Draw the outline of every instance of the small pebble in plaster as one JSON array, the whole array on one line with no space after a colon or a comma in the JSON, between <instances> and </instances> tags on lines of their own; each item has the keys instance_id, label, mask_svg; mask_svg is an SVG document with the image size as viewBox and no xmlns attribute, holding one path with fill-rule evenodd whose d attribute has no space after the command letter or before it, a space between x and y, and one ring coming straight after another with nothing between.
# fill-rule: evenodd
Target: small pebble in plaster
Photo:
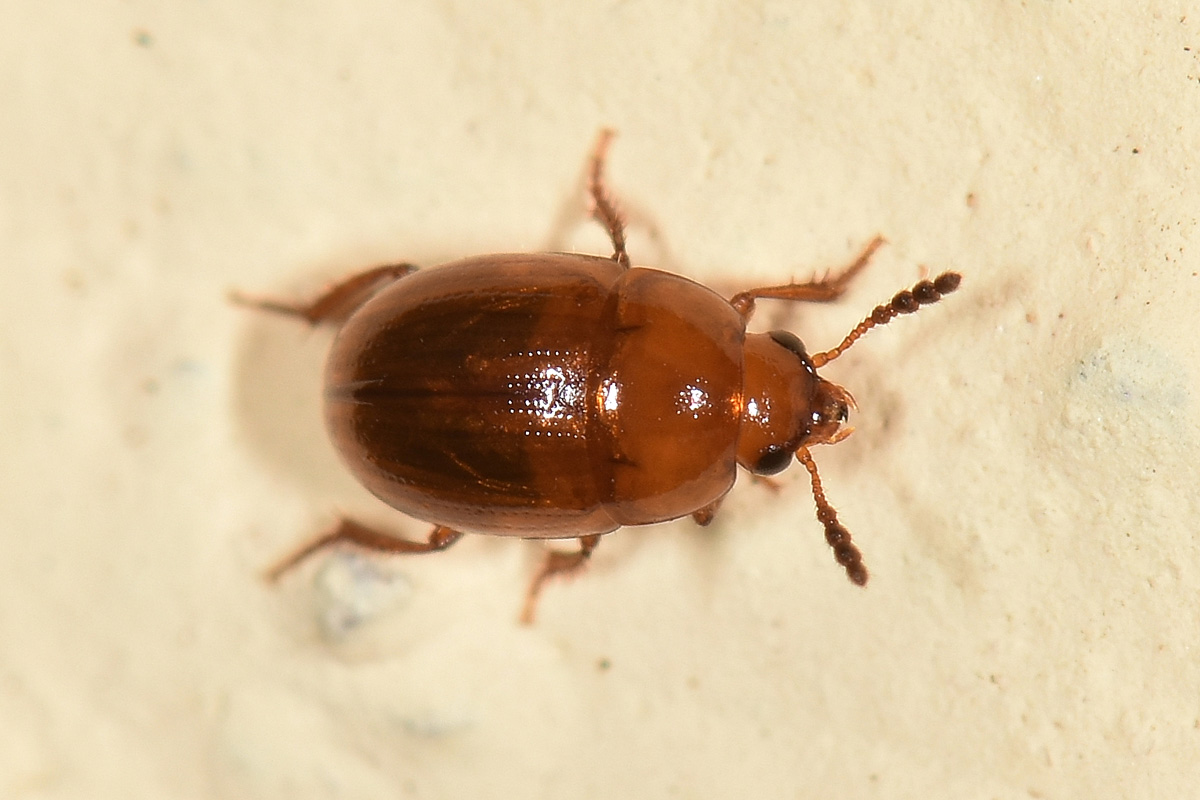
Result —
<instances>
[{"instance_id":1,"label":"small pebble in plaster","mask_svg":"<svg viewBox=\"0 0 1200 800\"><path fill-rule=\"evenodd\" d=\"M741 467L756 476L774 475L798 460L806 469L827 544L853 584L865 585L869 577L860 552L826 496L810 450L845 439L854 430L845 424L855 404L850 392L817 374L868 332L957 290L961 276L951 271L920 282L872 310L835 348L811 354L792 332L747 333L758 300L829 303L839 298L885 240L876 236L849 266L810 281L752 288L725 299L691 280L659 270L631 266L622 217L607 190L602 172L612 131L603 131L591 156L588 185L593 217L605 228L614 250L610 257L563 253L487 255L464 259L426 272L407 264L386 265L352 276L307 305L233 297L236 302L339 327L326 370L326 420L343 460L364 486L394 508L435 525L425 541L407 541L347 519L270 570L274 580L317 551L338 543L386 553L426 553L446 549L466 532L540 539L579 539L578 551L551 551L529 587L521 619L530 623L544 582L580 571L603 535L624 526L645 525L688 516L703 525L711 521ZM338 616L332 626L354 625L359 615Z\"/></svg>"},{"instance_id":2,"label":"small pebble in plaster","mask_svg":"<svg viewBox=\"0 0 1200 800\"><path fill-rule=\"evenodd\" d=\"M1122 451L1126 469L1152 470L1154 466L1168 463L1167 449L1183 446L1191 438L1189 426L1184 422L1191 400L1186 368L1166 350L1136 338L1123 337L1106 341L1081 358L1067 379L1062 430L1083 437L1093 446L1107 440L1106 446Z\"/></svg>"},{"instance_id":3,"label":"small pebble in plaster","mask_svg":"<svg viewBox=\"0 0 1200 800\"><path fill-rule=\"evenodd\" d=\"M1144 425L1158 418L1169 428L1178 425L1177 417L1187 406L1189 395L1185 368L1162 350L1138 339L1123 338L1104 342L1079 362L1071 387L1073 398L1086 398L1098 409L1108 408L1107 414L1111 414L1113 406L1136 409Z\"/></svg>"},{"instance_id":4,"label":"small pebble in plaster","mask_svg":"<svg viewBox=\"0 0 1200 800\"><path fill-rule=\"evenodd\" d=\"M348 551L338 553L324 563L313 580L317 591L318 615L322 634L328 641L339 642L363 624L380 615L407 605L412 599L412 583L403 575L384 571L379 564L357 553Z\"/></svg>"}]
</instances>

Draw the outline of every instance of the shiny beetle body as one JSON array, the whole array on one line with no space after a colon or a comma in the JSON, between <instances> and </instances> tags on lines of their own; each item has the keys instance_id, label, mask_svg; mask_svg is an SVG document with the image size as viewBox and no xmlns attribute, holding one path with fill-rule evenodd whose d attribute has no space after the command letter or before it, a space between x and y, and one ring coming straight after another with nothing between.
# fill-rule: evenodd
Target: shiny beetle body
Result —
<instances>
[{"instance_id":1,"label":"shiny beetle body","mask_svg":"<svg viewBox=\"0 0 1200 800\"><path fill-rule=\"evenodd\" d=\"M610 259L577 255L488 255L408 276L377 293L344 324L332 348L327 377L327 418L333 438L346 463L369 490L400 511L467 532L546 538L573 537L679 518L718 501L734 484L737 460L752 468L759 454L736 445L755 446L764 425L793 424L795 386L816 383L797 358L765 334L745 334L745 319L713 291L677 275L650 269L624 269ZM746 350L755 358L782 362L782 369L745 371Z\"/></svg>"},{"instance_id":2,"label":"shiny beetle body","mask_svg":"<svg viewBox=\"0 0 1200 800\"><path fill-rule=\"evenodd\" d=\"M409 266L384 267L353 277L306 307L259 301L266 308L339 324L326 372L326 418L335 447L361 483L391 507L436 525L426 543L400 539L347 520L275 568L276 576L314 551L338 541L396 553L442 550L465 533L581 540L578 553L551 552L529 591L523 619L532 619L536 596L548 576L579 570L605 532L691 515L705 525L734 483L738 465L758 475L775 474L796 458L808 468L825 536L852 580L863 585L868 577L860 555L823 493L809 447L839 441L852 399L847 391L817 375L817 368L837 356L867 330L956 289L958 274L947 272L880 306L835 349L810 356L796 337L786 331L747 333L756 297L818 302L835 299L883 240L873 240L855 263L834 278L756 289L725 299L700 284L664 271L630 267L620 217L601 184L606 131L593 157L590 185L595 217L606 226L615 247L612 258L574 254L483 255L420 272Z\"/></svg>"}]
</instances>

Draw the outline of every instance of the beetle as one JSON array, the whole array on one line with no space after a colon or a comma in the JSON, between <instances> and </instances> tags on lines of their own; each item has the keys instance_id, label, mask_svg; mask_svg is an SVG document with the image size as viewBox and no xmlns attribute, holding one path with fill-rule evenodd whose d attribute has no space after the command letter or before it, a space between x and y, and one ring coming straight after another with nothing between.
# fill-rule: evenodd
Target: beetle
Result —
<instances>
[{"instance_id":1,"label":"beetle","mask_svg":"<svg viewBox=\"0 0 1200 800\"><path fill-rule=\"evenodd\" d=\"M550 550L528 589L521 619L531 623L539 594L547 579L580 571L604 535L624 526L646 525L688 516L707 525L734 484L739 466L756 476L775 475L797 459L809 473L816 511L836 560L854 584L865 585L869 576L860 552L825 495L810 449L844 440L853 399L849 391L817 374L868 330L939 300L959 286L960 274L950 271L920 282L876 308L833 349L813 354L789 331L746 332L758 299L821 302L837 300L884 240L878 236L843 270L809 282L753 288L726 299L698 283L665 271L633 266L626 250L623 219L604 182L604 165L612 131L603 129L591 155L588 182L592 216L606 229L614 250L611 257L566 253L480 255L421 272L408 263L383 266L352 276L307 305L234 297L244 304L338 326L325 374L325 417L332 440L344 463L364 486L392 508L435 525L424 542L404 539L348 519L288 557L267 574L274 580L311 555L338 542L393 554L442 551L468 533L539 539L579 539L576 552Z\"/></svg>"}]
</instances>

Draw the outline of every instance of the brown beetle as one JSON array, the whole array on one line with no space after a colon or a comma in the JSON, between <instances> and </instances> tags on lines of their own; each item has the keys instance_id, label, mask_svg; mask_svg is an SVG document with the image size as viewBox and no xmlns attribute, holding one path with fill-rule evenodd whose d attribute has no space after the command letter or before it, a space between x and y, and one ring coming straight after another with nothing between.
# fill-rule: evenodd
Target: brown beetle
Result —
<instances>
[{"instance_id":1,"label":"brown beetle","mask_svg":"<svg viewBox=\"0 0 1200 800\"><path fill-rule=\"evenodd\" d=\"M818 376L817 369L837 357L866 331L956 290L961 277L951 271L918 283L877 308L834 349L809 355L798 338L787 331L746 333L757 298L823 302L837 299L883 241L878 237L841 273L815 281L751 289L726 300L704 286L672 273L630 266L621 219L603 184L603 165L611 131L603 131L592 155L589 182L594 217L607 228L614 250L612 257L557 253L479 256L418 273L411 265L386 266L353 276L307 306L240 300L267 309L340 325L326 368L326 417L334 444L359 481L386 504L435 525L425 542L404 540L347 519L272 569L273 579L325 546L346 541L377 552L416 553L446 549L466 532L543 539L579 538L578 552L550 552L528 591L522 621L531 622L540 589L550 576L579 571L603 535L624 526L656 523L689 515L706 525L735 481L737 464L757 475L775 475L796 457L809 471L818 516L836 559L854 583L864 585L869 577L859 552L825 496L809 448L839 441L853 430L843 425L854 402L848 391Z\"/></svg>"}]
</instances>

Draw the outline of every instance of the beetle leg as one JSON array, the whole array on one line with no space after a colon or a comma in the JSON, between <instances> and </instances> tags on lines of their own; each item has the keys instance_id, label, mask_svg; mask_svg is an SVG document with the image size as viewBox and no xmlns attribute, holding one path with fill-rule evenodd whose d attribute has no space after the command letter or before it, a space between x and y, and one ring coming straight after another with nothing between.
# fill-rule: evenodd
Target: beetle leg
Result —
<instances>
[{"instance_id":1,"label":"beetle leg","mask_svg":"<svg viewBox=\"0 0 1200 800\"><path fill-rule=\"evenodd\" d=\"M758 475L752 473L748 476L753 483L764 486L771 492L777 494L782 488L778 481L766 476Z\"/></svg>"},{"instance_id":2,"label":"beetle leg","mask_svg":"<svg viewBox=\"0 0 1200 800\"><path fill-rule=\"evenodd\" d=\"M725 495L691 513L693 520L700 526L705 527L711 524L724 501ZM780 484L776 481L764 476L749 474L752 482L766 486L771 492L776 493L780 491Z\"/></svg>"},{"instance_id":3,"label":"beetle leg","mask_svg":"<svg viewBox=\"0 0 1200 800\"><path fill-rule=\"evenodd\" d=\"M307 544L269 570L265 576L267 580L273 582L315 553L335 544L349 543L371 551L391 553L423 553L444 550L461 538L463 533L444 526L435 526L424 543L404 539L369 528L352 520L342 518L336 528Z\"/></svg>"},{"instance_id":4,"label":"beetle leg","mask_svg":"<svg viewBox=\"0 0 1200 800\"><path fill-rule=\"evenodd\" d=\"M301 317L311 325L326 322L342 322L376 292L384 286L417 270L416 266L408 264L395 264L377 267L355 275L333 286L309 304L292 304L276 301L251 298L236 291L230 293L230 299L235 303L278 313Z\"/></svg>"},{"instance_id":5,"label":"beetle leg","mask_svg":"<svg viewBox=\"0 0 1200 800\"><path fill-rule=\"evenodd\" d=\"M591 165L588 182L588 187L592 202L591 215L606 228L615 249L611 259L627 269L631 264L626 249L623 220L607 190L603 174L608 145L615 134L614 130L605 128L601 130L591 156Z\"/></svg>"},{"instance_id":6,"label":"beetle leg","mask_svg":"<svg viewBox=\"0 0 1200 800\"><path fill-rule=\"evenodd\" d=\"M713 520L723 501L724 497L722 497L696 510L691 515L696 524L702 526L708 526Z\"/></svg>"},{"instance_id":7,"label":"beetle leg","mask_svg":"<svg viewBox=\"0 0 1200 800\"><path fill-rule=\"evenodd\" d=\"M795 283L751 289L734 295L729 302L747 320L753 313L756 299L763 298L811 302L830 302L838 299L846 290L850 282L867 264L876 250L887 241L881 236L876 236L861 252L854 262L842 269L806 283Z\"/></svg>"},{"instance_id":8,"label":"beetle leg","mask_svg":"<svg viewBox=\"0 0 1200 800\"><path fill-rule=\"evenodd\" d=\"M531 583L520 619L523 625L533 624L537 601L542 587L549 578L556 575L568 575L581 570L600 540L600 534L593 534L579 538L580 548L579 552L569 553L551 550L547 555L540 570Z\"/></svg>"}]
</instances>

